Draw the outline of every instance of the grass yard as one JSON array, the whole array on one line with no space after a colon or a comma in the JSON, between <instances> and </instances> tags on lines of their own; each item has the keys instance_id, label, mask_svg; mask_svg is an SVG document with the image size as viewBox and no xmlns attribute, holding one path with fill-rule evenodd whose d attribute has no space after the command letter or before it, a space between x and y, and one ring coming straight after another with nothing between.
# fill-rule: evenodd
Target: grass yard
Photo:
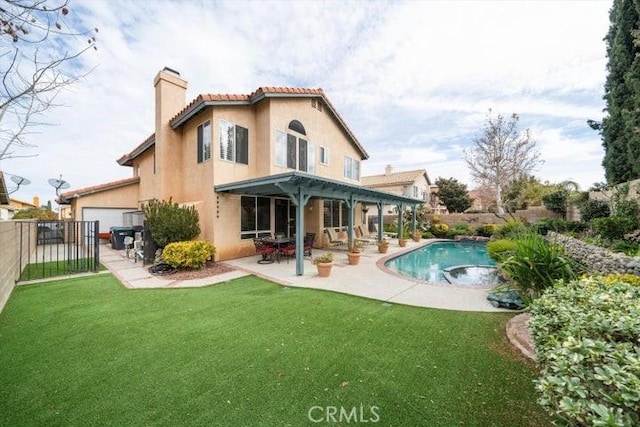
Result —
<instances>
[{"instance_id":1,"label":"grass yard","mask_svg":"<svg viewBox=\"0 0 640 427\"><path fill-rule=\"evenodd\" d=\"M89 272L93 271L94 262L94 258L79 258L81 259L62 260L34 263L27 264L20 275L20 281L36 280L53 277L72 274L76 272ZM99 270L102 271L106 269L102 264L99 264Z\"/></svg>"},{"instance_id":2,"label":"grass yard","mask_svg":"<svg viewBox=\"0 0 640 427\"><path fill-rule=\"evenodd\" d=\"M536 404L533 386L534 366L517 355L504 338L504 325L510 314L457 312L392 305L335 293L301 289L288 289L253 276L202 289L126 290L110 274L17 287L0 317L0 426L170 425L245 426L292 426L317 425L354 424L394 426L547 426L551 421Z\"/></svg>"}]
</instances>

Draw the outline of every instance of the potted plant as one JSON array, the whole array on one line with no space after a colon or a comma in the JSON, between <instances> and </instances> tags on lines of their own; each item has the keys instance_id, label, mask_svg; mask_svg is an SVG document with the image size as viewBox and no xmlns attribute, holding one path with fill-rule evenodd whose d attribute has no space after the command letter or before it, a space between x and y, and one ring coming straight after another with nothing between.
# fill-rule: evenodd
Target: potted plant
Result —
<instances>
[{"instance_id":1,"label":"potted plant","mask_svg":"<svg viewBox=\"0 0 640 427\"><path fill-rule=\"evenodd\" d=\"M389 245L389 242L385 239L383 238L382 240L378 241L377 246L378 244L378 251L381 253L386 253L388 249Z\"/></svg>"},{"instance_id":2,"label":"potted plant","mask_svg":"<svg viewBox=\"0 0 640 427\"><path fill-rule=\"evenodd\" d=\"M362 246L361 242L355 241L350 245L348 252L347 250L348 261L350 265L356 265L359 263L361 254L361 250Z\"/></svg>"},{"instance_id":3,"label":"potted plant","mask_svg":"<svg viewBox=\"0 0 640 427\"><path fill-rule=\"evenodd\" d=\"M323 277L327 277L330 275L333 264L333 253L328 252L315 258L312 262L317 266L318 276Z\"/></svg>"},{"instance_id":4,"label":"potted plant","mask_svg":"<svg viewBox=\"0 0 640 427\"><path fill-rule=\"evenodd\" d=\"M413 233L412 238L414 241L415 242L420 242L422 237L421 232L418 230L417 230Z\"/></svg>"},{"instance_id":5,"label":"potted plant","mask_svg":"<svg viewBox=\"0 0 640 427\"><path fill-rule=\"evenodd\" d=\"M404 230L403 230L399 232L398 237L398 242L400 247L406 247L408 240L408 239Z\"/></svg>"}]
</instances>

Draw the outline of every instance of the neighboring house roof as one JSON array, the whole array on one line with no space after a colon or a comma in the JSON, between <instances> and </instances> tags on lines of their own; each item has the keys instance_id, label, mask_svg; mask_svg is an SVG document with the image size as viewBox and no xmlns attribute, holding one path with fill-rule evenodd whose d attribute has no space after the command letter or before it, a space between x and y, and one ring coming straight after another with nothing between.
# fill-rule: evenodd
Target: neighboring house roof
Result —
<instances>
[{"instance_id":1,"label":"neighboring house roof","mask_svg":"<svg viewBox=\"0 0 640 427\"><path fill-rule=\"evenodd\" d=\"M375 188L378 187L394 187L405 185L413 185L420 176L424 174L427 184L432 185L425 169L418 170L404 171L385 174L366 176L361 177L361 182L363 186Z\"/></svg>"},{"instance_id":2,"label":"neighboring house roof","mask_svg":"<svg viewBox=\"0 0 640 427\"><path fill-rule=\"evenodd\" d=\"M39 207L34 204L30 202L27 202L15 199L10 199L10 205L11 205L18 208L33 207Z\"/></svg>"},{"instance_id":3,"label":"neighboring house roof","mask_svg":"<svg viewBox=\"0 0 640 427\"><path fill-rule=\"evenodd\" d=\"M124 155L116 161L122 166L133 166L133 160L140 155L155 145L155 133L151 135L129 153Z\"/></svg>"},{"instance_id":4,"label":"neighboring house roof","mask_svg":"<svg viewBox=\"0 0 640 427\"><path fill-rule=\"evenodd\" d=\"M4 176L2 172L0 172L0 205L8 205L9 203L9 195Z\"/></svg>"},{"instance_id":5,"label":"neighboring house roof","mask_svg":"<svg viewBox=\"0 0 640 427\"><path fill-rule=\"evenodd\" d=\"M173 129L180 127L191 118L207 107L218 105L243 105L248 106L253 105L266 98L289 98L293 97L314 98L321 98L335 120L356 147L364 159L368 159L369 155L327 97L322 89L275 87L261 87L249 95L243 94L200 94L168 122ZM133 166L133 160L155 144L155 134L154 133L131 152L122 156L117 162L123 166Z\"/></svg>"},{"instance_id":6,"label":"neighboring house roof","mask_svg":"<svg viewBox=\"0 0 640 427\"><path fill-rule=\"evenodd\" d=\"M137 175L136 177L129 178L88 187L62 193L56 201L59 204L69 204L72 199L106 191L130 185L137 184L141 181Z\"/></svg>"}]
</instances>

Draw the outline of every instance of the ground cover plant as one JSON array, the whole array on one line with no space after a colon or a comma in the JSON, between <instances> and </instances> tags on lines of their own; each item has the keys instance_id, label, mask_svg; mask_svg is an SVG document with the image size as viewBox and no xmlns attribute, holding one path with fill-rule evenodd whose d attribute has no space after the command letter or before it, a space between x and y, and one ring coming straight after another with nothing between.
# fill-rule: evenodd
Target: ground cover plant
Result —
<instances>
[{"instance_id":1,"label":"ground cover plant","mask_svg":"<svg viewBox=\"0 0 640 427\"><path fill-rule=\"evenodd\" d=\"M640 290L637 277L629 275L612 275L605 277L589 277L567 284L560 283L550 289L530 306L532 318L529 324L535 341L537 359L543 369L535 387L539 392L539 402L552 414L568 425L591 426L636 426L640 424L640 312Z\"/></svg>"},{"instance_id":2,"label":"ground cover plant","mask_svg":"<svg viewBox=\"0 0 640 427\"><path fill-rule=\"evenodd\" d=\"M536 369L514 352L504 337L504 326L510 313L470 313L392 305L341 294L303 289L289 289L252 276L201 289L126 290L110 274L16 288L0 317L0 426L54 425L213 425L230 426L319 425L308 417L322 418L334 407L357 412L372 421L379 415L379 426L454 426L549 426L549 418L537 404L533 384Z\"/></svg>"}]
</instances>

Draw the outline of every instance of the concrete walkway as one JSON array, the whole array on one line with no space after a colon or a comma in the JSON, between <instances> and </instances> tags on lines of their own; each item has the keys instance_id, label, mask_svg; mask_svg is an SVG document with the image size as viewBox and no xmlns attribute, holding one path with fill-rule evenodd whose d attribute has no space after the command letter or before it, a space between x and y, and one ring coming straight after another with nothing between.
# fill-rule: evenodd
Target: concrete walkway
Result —
<instances>
[{"instance_id":1,"label":"concrete walkway","mask_svg":"<svg viewBox=\"0 0 640 427\"><path fill-rule=\"evenodd\" d=\"M257 264L259 256L254 256L223 262L237 270L231 272L199 279L179 281L152 275L140 262L134 263L132 259L127 259L124 251L113 250L109 245L100 245L100 260L127 288L160 288L199 287L218 283L253 274L286 286L326 290L364 297L391 303L455 310L492 312L501 311L513 311L494 308L487 299L488 287L468 287L449 285L430 284L397 275L386 269L383 264L389 258L428 243L425 241L418 243L410 241L406 248L400 248L395 240L391 240L387 254L379 254L375 245L369 246L363 251L359 265L348 265L347 256L344 250L331 250L334 254L334 266L330 277L322 278L317 275L317 271L310 258L304 258L304 275L297 277L294 259L268 264ZM321 249L313 249L313 257L329 251Z\"/></svg>"}]
</instances>

